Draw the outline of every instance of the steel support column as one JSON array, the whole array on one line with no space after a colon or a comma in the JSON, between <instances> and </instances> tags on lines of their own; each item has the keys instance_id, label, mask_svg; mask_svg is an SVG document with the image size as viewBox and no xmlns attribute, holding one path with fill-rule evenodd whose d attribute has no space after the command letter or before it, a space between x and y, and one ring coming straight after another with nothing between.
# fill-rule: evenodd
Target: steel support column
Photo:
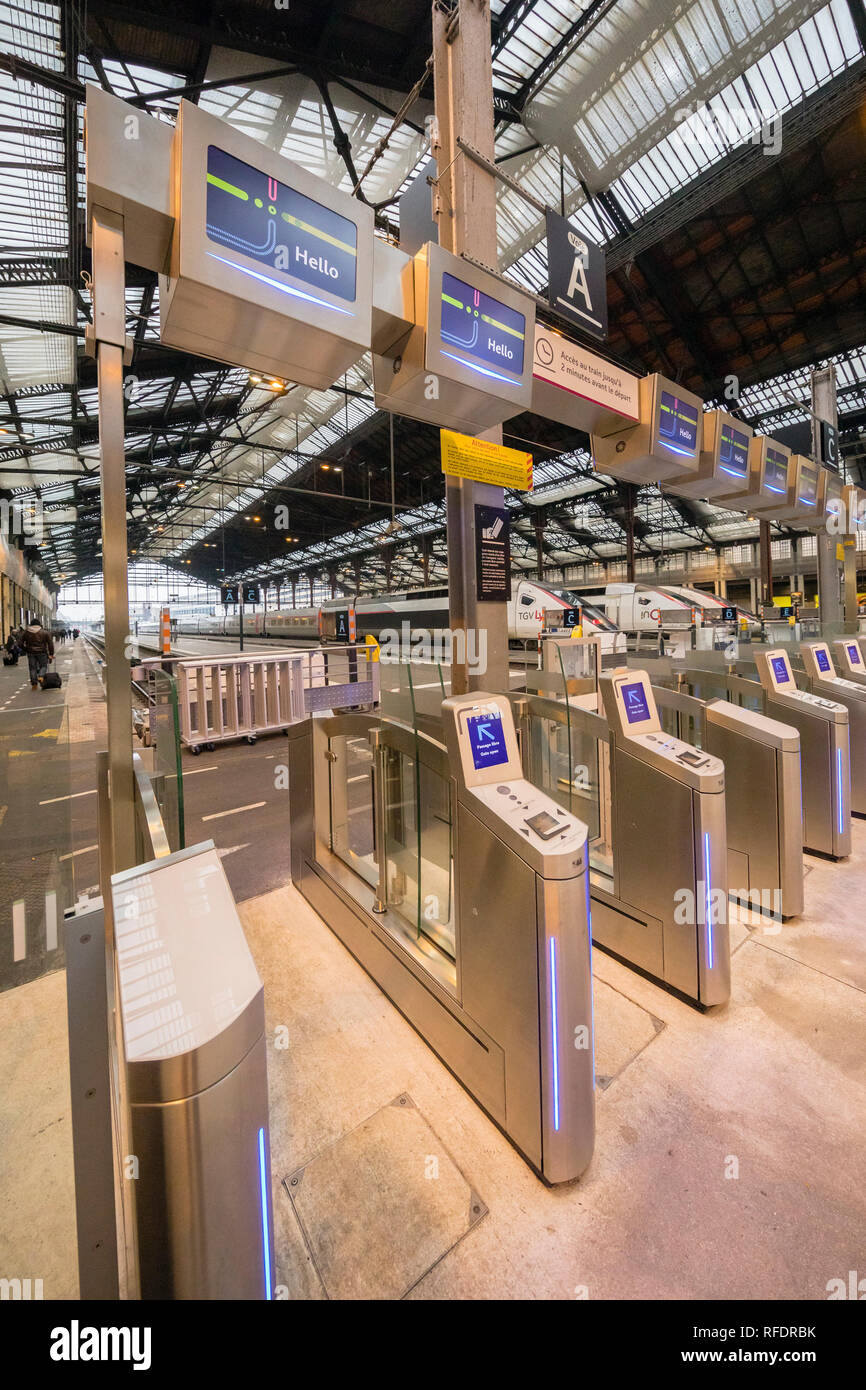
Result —
<instances>
[{"instance_id":1,"label":"steel support column","mask_svg":"<svg viewBox=\"0 0 866 1390\"><path fill-rule=\"evenodd\" d=\"M536 553L536 561L537 579L541 582L544 578L544 559L543 542L545 527L545 519L542 509L537 509L534 518L534 526Z\"/></svg>"},{"instance_id":2,"label":"steel support column","mask_svg":"<svg viewBox=\"0 0 866 1390\"><path fill-rule=\"evenodd\" d=\"M125 321L125 272L123 220L119 214L98 207L93 211L92 248L94 316L93 334L97 364L99 414L105 637L105 681L107 708L110 793L111 847L100 845L100 853L110 852L111 873L130 867L135 863L133 768L130 665L127 655L129 624L127 569L127 525L124 435L123 359L126 344Z\"/></svg>"},{"instance_id":3,"label":"steel support column","mask_svg":"<svg viewBox=\"0 0 866 1390\"><path fill-rule=\"evenodd\" d=\"M461 154L457 142L459 136L492 163L495 159L490 7L488 0L461 0L451 13L433 4L434 99L438 132L439 202L439 242L450 252L469 255L495 271L497 267L495 176ZM508 689L508 647L507 606L503 603L478 602L475 557L475 504L503 506L503 489L448 476L446 483L449 601L451 630L467 634L459 660L451 660L451 694L463 694L472 689ZM482 649L468 641L468 632L487 631L487 670L469 670L468 651ZM501 426L482 434L483 438L502 443Z\"/></svg>"},{"instance_id":4,"label":"steel support column","mask_svg":"<svg viewBox=\"0 0 866 1390\"><path fill-rule=\"evenodd\" d=\"M761 585L761 601L763 605L772 605L773 599L773 577L770 522L760 520L760 539L759 543L760 555Z\"/></svg>"},{"instance_id":5,"label":"steel support column","mask_svg":"<svg viewBox=\"0 0 866 1390\"><path fill-rule=\"evenodd\" d=\"M837 554L837 546L841 541L841 535L829 532L825 524L817 531L817 567L819 614L822 625L839 624L843 621L842 586L842 567ZM837 410L835 368L831 365L811 373L813 458L821 458L820 437L820 423L822 419L837 426ZM856 615L856 593L854 610Z\"/></svg>"}]
</instances>

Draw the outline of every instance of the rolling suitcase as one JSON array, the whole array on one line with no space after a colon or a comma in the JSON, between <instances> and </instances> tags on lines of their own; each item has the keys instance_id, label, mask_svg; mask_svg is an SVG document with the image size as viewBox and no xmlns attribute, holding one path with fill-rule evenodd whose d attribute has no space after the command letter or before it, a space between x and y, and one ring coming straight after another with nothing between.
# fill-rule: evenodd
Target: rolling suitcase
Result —
<instances>
[{"instance_id":1,"label":"rolling suitcase","mask_svg":"<svg viewBox=\"0 0 866 1390\"><path fill-rule=\"evenodd\" d=\"M60 688L62 684L61 676L56 672L48 670L42 680L42 689L51 689Z\"/></svg>"},{"instance_id":2,"label":"rolling suitcase","mask_svg":"<svg viewBox=\"0 0 866 1390\"><path fill-rule=\"evenodd\" d=\"M17 652L13 654L4 654L3 661L4 666L17 666L18 658Z\"/></svg>"}]
</instances>

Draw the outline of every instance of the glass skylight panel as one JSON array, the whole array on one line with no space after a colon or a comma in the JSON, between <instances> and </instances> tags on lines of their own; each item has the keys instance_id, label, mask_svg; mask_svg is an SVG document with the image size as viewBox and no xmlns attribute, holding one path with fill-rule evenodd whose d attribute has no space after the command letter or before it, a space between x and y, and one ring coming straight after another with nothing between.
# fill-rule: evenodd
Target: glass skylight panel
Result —
<instances>
[{"instance_id":1,"label":"glass skylight panel","mask_svg":"<svg viewBox=\"0 0 866 1390\"><path fill-rule=\"evenodd\" d=\"M668 32L658 35L649 50L640 51L642 34L658 27L657 11L645 0L640 4L619 4L592 29L528 107L527 128L533 133L532 114L551 140L550 128L563 127L556 142L584 154L598 167L583 171L602 183L608 182L637 220L741 142L737 134L750 108L755 108L755 127L760 129L761 113L783 112L858 58L861 49L845 0L809 7L786 0L721 9L707 0L691 6ZM629 146L645 143L649 127L665 120L672 127L679 112L695 100L696 83L735 63L739 48L746 52L745 78L733 76L719 93L703 92L707 106L719 116L719 129L693 112L688 141L676 143L677 129L667 131L650 151L629 162ZM501 260L506 268L527 252L526 215L514 212L517 196L506 191L499 194ZM759 49L766 35L800 26L748 65L748 51ZM545 157L537 154L513 165L510 171L525 181ZM615 38L621 74L601 90ZM543 222L536 216L531 223L534 242L544 238ZM569 189L568 209L582 206L583 196ZM549 192L556 182L540 174ZM804 7L819 11L803 19ZM517 41L513 38L504 51L512 51ZM723 138L731 129L736 138Z\"/></svg>"}]
</instances>

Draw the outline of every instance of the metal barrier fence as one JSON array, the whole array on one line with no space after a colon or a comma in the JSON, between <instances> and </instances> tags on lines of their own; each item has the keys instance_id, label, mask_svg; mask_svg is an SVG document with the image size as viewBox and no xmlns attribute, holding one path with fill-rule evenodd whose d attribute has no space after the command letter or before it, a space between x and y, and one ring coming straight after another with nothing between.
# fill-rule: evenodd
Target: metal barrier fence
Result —
<instances>
[{"instance_id":1,"label":"metal barrier fence","mask_svg":"<svg viewBox=\"0 0 866 1390\"><path fill-rule=\"evenodd\" d=\"M243 738L253 744L259 735L284 731L314 711L373 707L379 703L379 664L374 651L367 646L328 648L297 651L176 659L171 661L177 686L181 741L194 755L221 742ZM145 661L137 669L146 680L169 664L157 658Z\"/></svg>"}]
</instances>

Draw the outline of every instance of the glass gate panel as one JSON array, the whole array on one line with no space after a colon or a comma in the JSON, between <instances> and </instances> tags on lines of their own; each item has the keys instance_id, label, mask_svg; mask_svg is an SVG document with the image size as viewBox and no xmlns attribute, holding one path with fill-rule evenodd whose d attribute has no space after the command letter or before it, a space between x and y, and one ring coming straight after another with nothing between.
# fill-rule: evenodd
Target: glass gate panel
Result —
<instances>
[{"instance_id":1,"label":"glass gate panel","mask_svg":"<svg viewBox=\"0 0 866 1390\"><path fill-rule=\"evenodd\" d=\"M610 822L610 786L608 745L598 740L594 733L581 727L582 710L562 705L556 715L543 712L546 701L530 700L524 717L523 762L526 779L587 825L590 865L604 885L613 881L613 862Z\"/></svg>"},{"instance_id":2,"label":"glass gate panel","mask_svg":"<svg viewBox=\"0 0 866 1390\"><path fill-rule=\"evenodd\" d=\"M149 733L153 748L154 787L168 840L173 851L185 848L183 786L179 712L176 680L171 676L155 666L150 672Z\"/></svg>"},{"instance_id":3,"label":"glass gate panel","mask_svg":"<svg viewBox=\"0 0 866 1390\"><path fill-rule=\"evenodd\" d=\"M419 763L419 791L420 825L419 844L420 888L419 921L421 931L452 959L456 961L456 948L454 910L454 868L453 845L454 815L452 783L423 763Z\"/></svg>"},{"instance_id":4,"label":"glass gate panel","mask_svg":"<svg viewBox=\"0 0 866 1390\"><path fill-rule=\"evenodd\" d=\"M456 915L454 881L455 795L445 749L438 741L401 722L365 718L356 731L329 732L325 758L313 775L327 780L327 821L318 822L317 855L325 867L333 855L353 873L341 879L344 888L360 903L449 990L456 991ZM325 787L321 784L321 804L325 805Z\"/></svg>"},{"instance_id":5,"label":"glass gate panel","mask_svg":"<svg viewBox=\"0 0 866 1390\"><path fill-rule=\"evenodd\" d=\"M373 797L373 753L367 738L360 735L341 735L329 739L330 849L368 884L375 888L379 877L376 854Z\"/></svg>"},{"instance_id":6,"label":"glass gate panel","mask_svg":"<svg viewBox=\"0 0 866 1390\"><path fill-rule=\"evenodd\" d=\"M424 763L395 748L384 747L382 760L384 801L386 905L398 915L412 939L418 943L431 942L453 961L456 957L453 903L453 811L451 782Z\"/></svg>"},{"instance_id":7,"label":"glass gate panel","mask_svg":"<svg viewBox=\"0 0 866 1390\"><path fill-rule=\"evenodd\" d=\"M663 703L663 696L658 692L656 702L662 729L665 733L682 740L699 749L702 747L703 731L703 719L699 713L691 713L685 710L673 708Z\"/></svg>"}]
</instances>

